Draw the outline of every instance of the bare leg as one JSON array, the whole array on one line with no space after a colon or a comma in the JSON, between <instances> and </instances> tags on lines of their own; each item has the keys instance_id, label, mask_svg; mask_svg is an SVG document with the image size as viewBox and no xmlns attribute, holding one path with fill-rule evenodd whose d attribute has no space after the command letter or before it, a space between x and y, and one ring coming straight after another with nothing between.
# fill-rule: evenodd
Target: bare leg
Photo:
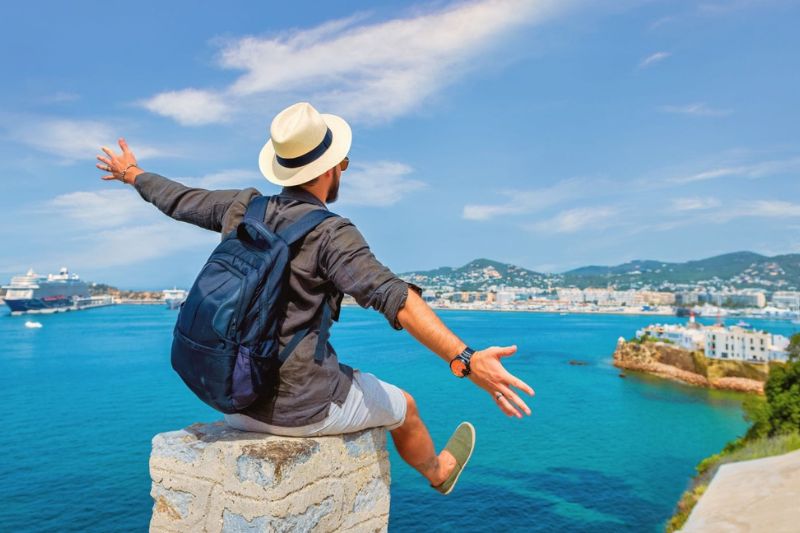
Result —
<instances>
[{"instance_id":1,"label":"bare leg","mask_svg":"<svg viewBox=\"0 0 800 533\"><path fill-rule=\"evenodd\" d=\"M407 403L407 413L403 425L391 431L392 438L399 453L404 460L428 479L432 485L437 486L444 482L453 470L456 463L455 459L449 452L444 451L437 456L433 442L427 429L420 417L414 399L404 391Z\"/></svg>"}]
</instances>

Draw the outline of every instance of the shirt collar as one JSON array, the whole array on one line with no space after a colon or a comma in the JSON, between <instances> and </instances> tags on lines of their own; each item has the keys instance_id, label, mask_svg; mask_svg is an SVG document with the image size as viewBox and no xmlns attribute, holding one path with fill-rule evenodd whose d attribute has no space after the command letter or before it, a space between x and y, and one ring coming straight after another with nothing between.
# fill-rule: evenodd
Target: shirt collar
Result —
<instances>
[{"instance_id":1,"label":"shirt collar","mask_svg":"<svg viewBox=\"0 0 800 533\"><path fill-rule=\"evenodd\" d=\"M300 187L284 187L279 195L281 196L304 202L311 203L327 209L327 207L324 202L308 191Z\"/></svg>"}]
</instances>

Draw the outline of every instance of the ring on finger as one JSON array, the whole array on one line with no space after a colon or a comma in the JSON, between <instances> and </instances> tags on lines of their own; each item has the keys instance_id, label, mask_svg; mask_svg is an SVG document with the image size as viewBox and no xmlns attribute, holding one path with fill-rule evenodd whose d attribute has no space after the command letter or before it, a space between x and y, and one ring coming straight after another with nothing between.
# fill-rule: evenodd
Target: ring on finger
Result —
<instances>
[{"instance_id":1,"label":"ring on finger","mask_svg":"<svg viewBox=\"0 0 800 533\"><path fill-rule=\"evenodd\" d=\"M496 391L494 394L496 400L500 401L499 400L504 397L504 394L502 392Z\"/></svg>"}]
</instances>

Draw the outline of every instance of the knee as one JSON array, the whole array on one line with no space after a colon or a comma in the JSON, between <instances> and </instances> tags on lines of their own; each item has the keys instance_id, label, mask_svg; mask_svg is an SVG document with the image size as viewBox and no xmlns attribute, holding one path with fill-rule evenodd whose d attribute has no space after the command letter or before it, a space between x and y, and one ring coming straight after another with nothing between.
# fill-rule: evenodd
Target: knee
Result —
<instances>
[{"instance_id":1,"label":"knee","mask_svg":"<svg viewBox=\"0 0 800 533\"><path fill-rule=\"evenodd\" d=\"M406 420L410 417L418 417L418 412L415 400L410 394L405 391L403 391L406 401L407 406L406 415Z\"/></svg>"}]
</instances>

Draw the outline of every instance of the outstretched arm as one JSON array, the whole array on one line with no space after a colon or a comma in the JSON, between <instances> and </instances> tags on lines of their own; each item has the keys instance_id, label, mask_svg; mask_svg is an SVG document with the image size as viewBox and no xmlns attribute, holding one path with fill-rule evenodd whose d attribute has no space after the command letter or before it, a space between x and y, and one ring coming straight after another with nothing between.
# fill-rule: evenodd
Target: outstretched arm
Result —
<instances>
[{"instance_id":1,"label":"outstretched arm","mask_svg":"<svg viewBox=\"0 0 800 533\"><path fill-rule=\"evenodd\" d=\"M363 307L372 307L385 315L392 327L399 329L405 328L421 343L448 362L464 350L466 344L447 328L413 288L395 275L375 258L361 234L349 220L335 219L325 225L321 246L320 261L322 272L341 291L352 296ZM528 385L505 370L499 359L516 353L516 346L506 347L492 347L477 352L472 356L470 380L488 392L501 410L510 416L522 417L521 413L530 414L530 410L511 386L533 396L533 391Z\"/></svg>"},{"instance_id":2,"label":"outstretched arm","mask_svg":"<svg viewBox=\"0 0 800 533\"><path fill-rule=\"evenodd\" d=\"M177 220L191 223L203 228L227 234L242 217L250 200L259 194L255 189L211 191L199 188L191 188L153 173L144 172L138 165L135 157L124 139L119 139L119 145L122 153L118 155L108 148L101 147L106 156L96 156L100 162L96 167L110 173L101 177L106 181L116 180L134 186L143 199L153 204L165 214Z\"/></svg>"},{"instance_id":3,"label":"outstretched arm","mask_svg":"<svg viewBox=\"0 0 800 533\"><path fill-rule=\"evenodd\" d=\"M474 383L488 392L497 403L499 408L508 415L521 417L521 411L529 415L530 410L523 399L510 387L514 387L532 396L534 393L531 387L505 370L499 358L511 356L516 350L516 346L509 347L491 347L475 352L471 359L471 373L469 377ZM446 327L434 312L416 292L409 290L404 306L397 312L397 321L416 339L448 363L466 347L465 343ZM495 395L498 392L502 394L499 398Z\"/></svg>"}]
</instances>

